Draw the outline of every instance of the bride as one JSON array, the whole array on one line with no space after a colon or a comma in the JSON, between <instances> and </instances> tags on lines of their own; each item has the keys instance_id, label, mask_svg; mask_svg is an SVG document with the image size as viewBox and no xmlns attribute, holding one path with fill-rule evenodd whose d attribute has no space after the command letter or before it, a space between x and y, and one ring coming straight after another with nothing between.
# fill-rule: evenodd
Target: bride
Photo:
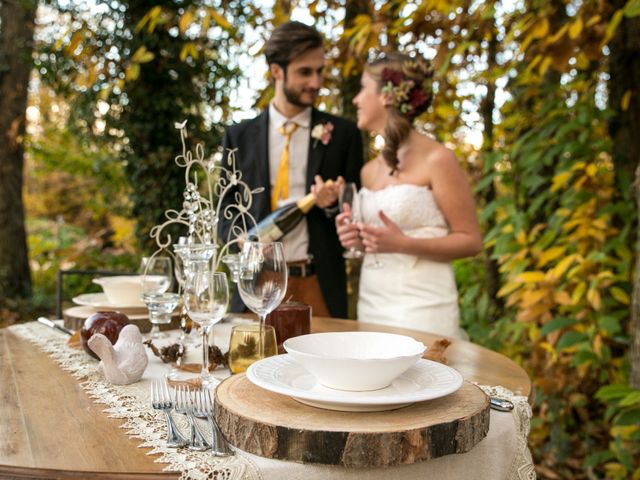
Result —
<instances>
[{"instance_id":1,"label":"bride","mask_svg":"<svg viewBox=\"0 0 640 480\"><path fill-rule=\"evenodd\" d=\"M336 217L336 227L343 247L363 249L365 253L361 273L358 306L358 320L385 324L460 338L466 336L459 326L458 297L451 260L476 255L482 249L482 240L476 214L476 208L468 182L453 152L438 142L418 132L412 125L413 120L430 106L432 94L431 82L432 71L423 60L395 53L366 65L361 80L361 90L353 101L357 109L358 128L384 135L385 145L381 155L365 164L361 171L362 188L360 194L362 218L351 223L351 210L345 204L345 211Z\"/></svg>"}]
</instances>

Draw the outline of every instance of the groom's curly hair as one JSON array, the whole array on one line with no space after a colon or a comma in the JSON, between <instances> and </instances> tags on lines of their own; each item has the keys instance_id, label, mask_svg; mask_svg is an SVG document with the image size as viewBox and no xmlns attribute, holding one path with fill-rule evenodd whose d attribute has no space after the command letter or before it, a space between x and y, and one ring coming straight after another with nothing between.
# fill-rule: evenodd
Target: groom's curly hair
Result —
<instances>
[{"instance_id":1,"label":"groom's curly hair","mask_svg":"<svg viewBox=\"0 0 640 480\"><path fill-rule=\"evenodd\" d=\"M268 65L277 64L286 70L287 65L294 59L310 50L323 47L323 36L313 27L297 21L289 21L277 27L272 34L265 46L265 54Z\"/></svg>"},{"instance_id":2,"label":"groom's curly hair","mask_svg":"<svg viewBox=\"0 0 640 480\"><path fill-rule=\"evenodd\" d=\"M384 132L385 144L382 154L386 164L392 169L391 174L396 173L398 166L397 152L400 145L408 136L412 128L413 120L430 106L432 98L432 88L431 83L433 71L428 63L420 57L411 57L397 52L393 52L379 57L365 66L365 72L376 81L379 91L387 94L389 101L387 105L388 117ZM406 87L402 93L403 86Z\"/></svg>"}]
</instances>

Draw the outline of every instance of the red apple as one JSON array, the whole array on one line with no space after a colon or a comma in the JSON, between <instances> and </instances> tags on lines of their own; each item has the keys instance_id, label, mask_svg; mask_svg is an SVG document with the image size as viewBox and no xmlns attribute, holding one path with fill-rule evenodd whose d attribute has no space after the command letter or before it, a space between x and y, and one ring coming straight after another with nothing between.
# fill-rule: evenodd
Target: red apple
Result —
<instances>
[{"instance_id":1,"label":"red apple","mask_svg":"<svg viewBox=\"0 0 640 480\"><path fill-rule=\"evenodd\" d=\"M86 319L80 331L81 341L82 346L85 351L94 358L98 359L98 356L89 348L88 343L89 338L96 333L100 333L104 335L110 340L112 344L115 344L123 327L130 323L128 317L123 313L115 311L102 311L94 314Z\"/></svg>"}]
</instances>

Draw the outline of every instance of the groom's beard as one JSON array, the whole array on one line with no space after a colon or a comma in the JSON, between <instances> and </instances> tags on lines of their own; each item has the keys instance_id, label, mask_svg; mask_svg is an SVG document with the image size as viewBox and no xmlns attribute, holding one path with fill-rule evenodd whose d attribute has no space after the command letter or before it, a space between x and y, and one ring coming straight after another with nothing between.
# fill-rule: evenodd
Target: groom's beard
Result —
<instances>
[{"instance_id":1,"label":"groom's beard","mask_svg":"<svg viewBox=\"0 0 640 480\"><path fill-rule=\"evenodd\" d=\"M313 106L319 92L317 89L304 89L300 91L297 91L288 87L287 82L286 75L285 77L285 81L283 86L283 90L285 97L290 104L303 108ZM310 97L310 100L304 100L303 95Z\"/></svg>"}]
</instances>

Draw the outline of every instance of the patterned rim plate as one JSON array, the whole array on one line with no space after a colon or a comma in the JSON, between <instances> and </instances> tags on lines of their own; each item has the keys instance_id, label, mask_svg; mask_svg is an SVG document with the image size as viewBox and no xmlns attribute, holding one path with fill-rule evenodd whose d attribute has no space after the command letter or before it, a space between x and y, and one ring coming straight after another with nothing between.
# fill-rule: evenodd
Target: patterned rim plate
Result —
<instances>
[{"instance_id":1,"label":"patterned rim plate","mask_svg":"<svg viewBox=\"0 0 640 480\"><path fill-rule=\"evenodd\" d=\"M145 305L141 300L139 304L131 305L112 305L107 299L105 293L89 293L78 295L71 300L78 305L91 307L95 309L110 310L133 310L146 309Z\"/></svg>"},{"instance_id":2,"label":"patterned rim plate","mask_svg":"<svg viewBox=\"0 0 640 480\"><path fill-rule=\"evenodd\" d=\"M417 402L439 398L455 392L462 386L463 380L461 374L452 368L439 363L423 359L397 378L387 388L365 392L343 391L329 388L318 383L316 378L288 355L284 354L263 359L250 366L247 372L247 378L257 386L273 392L289 396L302 403L326 409L345 411L379 411L395 409Z\"/></svg>"}]
</instances>

